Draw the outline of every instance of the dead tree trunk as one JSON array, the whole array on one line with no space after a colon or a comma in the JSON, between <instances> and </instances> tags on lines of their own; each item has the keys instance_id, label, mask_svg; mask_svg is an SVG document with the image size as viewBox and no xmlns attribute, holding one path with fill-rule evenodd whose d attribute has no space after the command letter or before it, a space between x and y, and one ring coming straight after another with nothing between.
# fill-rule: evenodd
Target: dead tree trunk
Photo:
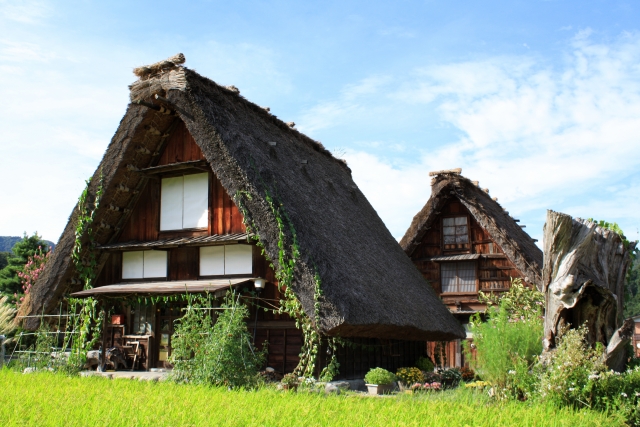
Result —
<instances>
[{"instance_id":1,"label":"dead tree trunk","mask_svg":"<svg viewBox=\"0 0 640 427\"><path fill-rule=\"evenodd\" d=\"M623 318L623 303L626 272L630 262L630 252L635 247L636 241L625 246L623 237L612 231L603 229L594 223L549 210L544 228L544 247L543 290L546 296L546 310L544 330L544 346L547 351L555 347L555 341L564 328L576 328L586 323L588 330L587 340L590 345L600 342L607 348L606 357L607 365L612 369L620 370L624 368L625 356L624 352L630 338L629 324L620 328Z\"/></svg>"}]
</instances>

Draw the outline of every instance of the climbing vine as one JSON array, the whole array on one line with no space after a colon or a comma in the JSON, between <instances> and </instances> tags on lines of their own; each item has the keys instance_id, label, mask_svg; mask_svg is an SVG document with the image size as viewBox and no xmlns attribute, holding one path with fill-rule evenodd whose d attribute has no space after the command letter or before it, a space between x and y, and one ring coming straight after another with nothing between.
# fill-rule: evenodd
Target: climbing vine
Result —
<instances>
[{"instance_id":1,"label":"climbing vine","mask_svg":"<svg viewBox=\"0 0 640 427\"><path fill-rule=\"evenodd\" d=\"M92 179L86 180L86 185L79 199L74 244L71 256L75 269L85 290L93 288L97 273L97 261L95 247L95 240L92 226L103 195L103 177L101 172L99 182L93 202L91 203L89 189ZM74 317L73 330L76 335L73 340L70 364L76 366L84 365L86 351L92 349L99 339L104 316L104 312L98 310L98 301L90 297L85 299L70 298L70 312L76 313L79 308L79 314Z\"/></svg>"},{"instance_id":2,"label":"climbing vine","mask_svg":"<svg viewBox=\"0 0 640 427\"><path fill-rule=\"evenodd\" d=\"M318 326L320 318L320 300L323 296L320 277L317 271L314 277L314 318L310 318L304 311L301 303L292 290L292 285L294 280L296 263L300 255L296 232L292 222L283 207L282 203L276 202L269 192L265 189L265 198L276 221L278 229L277 243L278 251L278 267L276 274L279 290L283 296L278 307L275 311L281 314L286 313L295 321L296 327L302 330L303 336L303 342L299 356L300 360L294 372L296 375L308 378L313 377L321 342L321 337ZM258 233L248 219L248 212L242 201L242 196L251 201L251 193L238 191L234 198L243 215L244 221L247 231L257 243L261 249L264 256L268 258ZM330 361L320 374L321 379L330 380L337 374L339 365L336 357L338 340L334 338L328 338L328 350L331 354ZM289 246L286 242L286 232L288 228L292 241Z\"/></svg>"}]
</instances>

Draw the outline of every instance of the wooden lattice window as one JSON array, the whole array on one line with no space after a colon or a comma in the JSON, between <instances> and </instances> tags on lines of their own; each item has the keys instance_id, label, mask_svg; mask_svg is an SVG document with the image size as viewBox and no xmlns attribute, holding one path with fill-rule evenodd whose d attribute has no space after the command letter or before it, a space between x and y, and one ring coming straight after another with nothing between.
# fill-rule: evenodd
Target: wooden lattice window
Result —
<instances>
[{"instance_id":1,"label":"wooden lattice window","mask_svg":"<svg viewBox=\"0 0 640 427\"><path fill-rule=\"evenodd\" d=\"M458 216L454 217L443 218L443 249L448 250L470 249L469 238L468 216Z\"/></svg>"},{"instance_id":2,"label":"wooden lattice window","mask_svg":"<svg viewBox=\"0 0 640 427\"><path fill-rule=\"evenodd\" d=\"M441 275L442 293L471 293L476 292L476 263L473 261L465 261L461 262L443 262L441 265Z\"/></svg>"}]
</instances>

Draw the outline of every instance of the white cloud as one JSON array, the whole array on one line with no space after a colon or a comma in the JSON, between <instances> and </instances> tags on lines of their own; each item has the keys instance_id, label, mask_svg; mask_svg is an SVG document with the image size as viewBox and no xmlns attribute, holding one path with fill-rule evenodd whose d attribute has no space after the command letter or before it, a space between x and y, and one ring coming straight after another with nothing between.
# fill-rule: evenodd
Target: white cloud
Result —
<instances>
[{"instance_id":1,"label":"white cloud","mask_svg":"<svg viewBox=\"0 0 640 427\"><path fill-rule=\"evenodd\" d=\"M17 0L0 0L0 22L3 20L9 20L24 24L34 24L38 23L50 14L51 8L47 2L41 1Z\"/></svg>"},{"instance_id":2,"label":"white cloud","mask_svg":"<svg viewBox=\"0 0 640 427\"><path fill-rule=\"evenodd\" d=\"M638 188L633 186L612 195L604 191L593 192L593 188L617 182L624 177L638 179L640 161L640 34L623 34L614 44L593 43L589 29L578 33L568 46L564 63L555 67L534 56L498 57L477 61L424 67L375 87L377 102L391 103L397 117L418 110L427 115L435 111L443 122L452 125L462 135L453 142L444 143L433 141L412 159L401 161L373 156L361 150L350 150L346 156L357 182L396 237L401 237L413 216L428 199L429 187L428 171L462 166L464 176L482 181L508 210L534 223L527 230L535 237L540 237L545 208L566 209L574 215L599 216L604 219L623 222L632 228L640 222L637 206ZM368 92L366 98L341 96L337 101L324 101L306 113L306 124L313 130L319 129L318 122L326 126L340 126L332 120L346 111L354 114L379 108L377 104L369 105L373 98Z\"/></svg>"}]
</instances>

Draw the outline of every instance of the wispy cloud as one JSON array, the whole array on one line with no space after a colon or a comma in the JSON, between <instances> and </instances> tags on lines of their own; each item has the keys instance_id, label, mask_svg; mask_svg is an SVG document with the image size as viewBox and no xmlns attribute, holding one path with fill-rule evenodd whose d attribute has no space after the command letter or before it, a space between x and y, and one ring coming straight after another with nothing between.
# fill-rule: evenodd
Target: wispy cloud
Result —
<instances>
[{"instance_id":1,"label":"wispy cloud","mask_svg":"<svg viewBox=\"0 0 640 427\"><path fill-rule=\"evenodd\" d=\"M590 30L577 33L567 47L565 62L557 68L534 56L500 57L414 69L409 74L385 79L384 85L372 86L379 103L392 103L396 115L418 110L427 115L434 111L444 121L459 131L461 136L451 143L432 141L411 159L400 162L352 149L346 155L356 180L396 237L404 233L412 217L429 197L427 171L462 166L465 175L483 181L508 209L522 216L529 216L536 226L530 233L539 236L545 208L564 209L575 215L595 216L624 223L631 227L640 222L639 210L633 208L637 196L636 187L626 187L613 195L594 190L609 186L625 177L637 177L640 169L640 119L640 33L624 34L615 42L608 44L592 42ZM333 115L378 108L369 90L367 98L342 96L334 101L326 101L307 111L308 122L331 127Z\"/></svg>"},{"instance_id":2,"label":"wispy cloud","mask_svg":"<svg viewBox=\"0 0 640 427\"><path fill-rule=\"evenodd\" d=\"M8 20L26 24L35 24L40 22L50 14L51 8L47 2L41 1L15 0L0 0L0 20Z\"/></svg>"}]
</instances>

